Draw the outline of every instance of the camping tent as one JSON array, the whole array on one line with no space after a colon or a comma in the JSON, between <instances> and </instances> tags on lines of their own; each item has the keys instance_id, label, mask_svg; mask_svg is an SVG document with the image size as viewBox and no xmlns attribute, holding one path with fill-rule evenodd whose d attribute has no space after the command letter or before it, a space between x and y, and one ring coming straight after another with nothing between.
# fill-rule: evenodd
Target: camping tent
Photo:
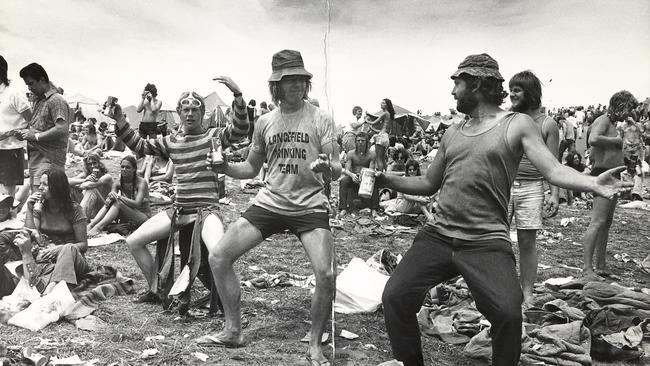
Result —
<instances>
[{"instance_id":1,"label":"camping tent","mask_svg":"<svg viewBox=\"0 0 650 366\"><path fill-rule=\"evenodd\" d=\"M427 119L429 123L428 131L437 131L441 129L445 129L454 123L459 121L453 116L444 116L434 115Z\"/></svg>"},{"instance_id":2,"label":"camping tent","mask_svg":"<svg viewBox=\"0 0 650 366\"><path fill-rule=\"evenodd\" d=\"M411 136L415 131L415 127L414 123L419 123L423 130L429 126L429 121L416 114L413 113L406 109L395 104L392 105L395 111L395 121L388 128L389 135L398 136ZM366 113L374 122L382 112L381 110L374 113Z\"/></svg>"},{"instance_id":3,"label":"camping tent","mask_svg":"<svg viewBox=\"0 0 650 366\"><path fill-rule=\"evenodd\" d=\"M114 123L114 120L104 115L101 111L101 106L99 102L80 93L76 93L70 96L65 95L64 97L68 103L69 107L73 110L74 113L79 112L87 119L92 118L96 119L98 123L105 122L110 123ZM71 117L74 118L74 115Z\"/></svg>"},{"instance_id":4,"label":"camping tent","mask_svg":"<svg viewBox=\"0 0 650 366\"><path fill-rule=\"evenodd\" d=\"M162 103L161 109L158 114L157 123L166 122L169 130L173 129L180 124L180 118L174 107L169 104L163 101ZM141 121L142 117L142 113L137 113L137 107L133 106L129 106L122 109L124 113L125 113L132 128L137 128Z\"/></svg>"}]
</instances>

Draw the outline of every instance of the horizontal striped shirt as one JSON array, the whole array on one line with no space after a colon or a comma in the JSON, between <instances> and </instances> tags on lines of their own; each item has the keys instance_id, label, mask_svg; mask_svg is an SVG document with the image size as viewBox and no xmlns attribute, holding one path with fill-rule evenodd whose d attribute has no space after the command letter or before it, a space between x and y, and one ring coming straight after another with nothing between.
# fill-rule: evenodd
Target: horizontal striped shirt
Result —
<instances>
[{"instance_id":1,"label":"horizontal striped shirt","mask_svg":"<svg viewBox=\"0 0 650 366\"><path fill-rule=\"evenodd\" d=\"M174 135L166 136L160 136L155 139L142 139L128 124L116 131L117 136L133 151L138 155L159 155L169 159L174 163L177 181L175 206L181 208L187 213L195 212L196 208L213 206L218 203L217 176L213 171L206 169L206 157L211 148L211 138L219 138L224 148L239 141L248 135L249 124L245 102L239 104L233 103L233 111L231 120L225 128L211 128L200 134L181 136Z\"/></svg>"}]
</instances>

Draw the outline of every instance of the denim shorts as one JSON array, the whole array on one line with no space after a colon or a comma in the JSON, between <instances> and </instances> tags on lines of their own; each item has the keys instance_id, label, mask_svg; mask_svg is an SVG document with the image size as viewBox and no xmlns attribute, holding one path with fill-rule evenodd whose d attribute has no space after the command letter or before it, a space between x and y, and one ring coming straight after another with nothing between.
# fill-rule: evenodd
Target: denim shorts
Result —
<instances>
[{"instance_id":1,"label":"denim shorts","mask_svg":"<svg viewBox=\"0 0 650 366\"><path fill-rule=\"evenodd\" d=\"M515 180L511 188L511 195L508 210L508 216L510 223L514 215L514 228L522 230L531 230L542 229L544 195L543 180Z\"/></svg>"}]
</instances>

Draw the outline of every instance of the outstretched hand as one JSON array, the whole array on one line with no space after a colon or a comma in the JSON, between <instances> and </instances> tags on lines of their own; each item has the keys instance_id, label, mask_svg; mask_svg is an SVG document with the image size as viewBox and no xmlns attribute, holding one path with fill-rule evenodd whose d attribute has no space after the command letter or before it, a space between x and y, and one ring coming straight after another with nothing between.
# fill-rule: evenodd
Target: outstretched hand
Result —
<instances>
[{"instance_id":1,"label":"outstretched hand","mask_svg":"<svg viewBox=\"0 0 650 366\"><path fill-rule=\"evenodd\" d=\"M331 172L331 168L329 158L327 154L319 154L318 158L314 161L312 162L310 166L312 171L316 173L329 173Z\"/></svg>"},{"instance_id":2,"label":"outstretched hand","mask_svg":"<svg viewBox=\"0 0 650 366\"><path fill-rule=\"evenodd\" d=\"M627 168L624 166L619 166L619 167L608 170L599 175L596 179L596 184L593 190L595 194L603 197L609 199L617 198L622 193L630 191L635 184L631 182L624 182L615 177Z\"/></svg>"},{"instance_id":3,"label":"outstretched hand","mask_svg":"<svg viewBox=\"0 0 650 366\"><path fill-rule=\"evenodd\" d=\"M226 76L218 76L213 78L213 80L217 81L222 84L223 84L230 89L230 91L234 94L241 93L241 91L239 87L230 77Z\"/></svg>"}]
</instances>

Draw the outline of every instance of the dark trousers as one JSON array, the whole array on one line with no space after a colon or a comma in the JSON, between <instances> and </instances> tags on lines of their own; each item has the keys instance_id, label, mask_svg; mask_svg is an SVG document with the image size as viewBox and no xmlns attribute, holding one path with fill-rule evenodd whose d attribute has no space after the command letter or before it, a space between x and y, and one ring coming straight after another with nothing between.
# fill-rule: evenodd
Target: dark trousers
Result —
<instances>
[{"instance_id":1,"label":"dark trousers","mask_svg":"<svg viewBox=\"0 0 650 366\"><path fill-rule=\"evenodd\" d=\"M416 315L423 303L427 291L434 286L459 274L463 276L476 303L477 309L491 322L491 330L493 357L493 365L517 365L520 356L521 348L522 317L521 310L522 294L515 267L515 259L509 241L501 240L467 241L446 237L435 232L433 228L426 226L416 236L412 245L387 282L382 298L386 325L394 357L406 365L423 365L423 359L419 326Z\"/></svg>"},{"instance_id":2,"label":"dark trousers","mask_svg":"<svg viewBox=\"0 0 650 366\"><path fill-rule=\"evenodd\" d=\"M352 178L346 175L341 178L339 188L339 210L351 210L359 208L352 203L357 199L361 200L363 206L376 210L379 206L379 195L377 187L374 188L372 196L369 198L361 198L358 196L359 184L353 182Z\"/></svg>"}]
</instances>

